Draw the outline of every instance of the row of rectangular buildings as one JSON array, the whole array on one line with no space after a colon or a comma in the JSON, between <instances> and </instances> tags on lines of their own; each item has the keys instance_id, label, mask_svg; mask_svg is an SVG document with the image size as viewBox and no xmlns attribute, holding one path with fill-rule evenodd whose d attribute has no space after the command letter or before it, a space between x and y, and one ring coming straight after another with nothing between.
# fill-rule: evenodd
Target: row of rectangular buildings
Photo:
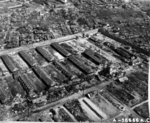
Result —
<instances>
[{"instance_id":1,"label":"row of rectangular buildings","mask_svg":"<svg viewBox=\"0 0 150 123\"><path fill-rule=\"evenodd\" d=\"M58 43L53 43L48 47L56 51L60 54L65 58L65 61L60 61L59 59L55 59L53 58L54 54L52 52L48 52L44 47L36 47L34 50L45 59L48 64L49 65L44 66L40 66L34 58L26 51L22 51L18 52L18 54L22 60L26 63L29 68L29 70L25 72L25 71L20 70L17 65L13 62L11 56L9 55L4 55L0 56L4 64L12 75L12 82L7 83L9 89L13 96L12 97L16 96L17 94L18 93L25 97L27 95L28 95L31 90L38 94L39 94L44 91L45 91L54 86L57 85L69 84L69 81L82 76L76 75L75 76L75 72L70 70L74 67L80 72L76 72L77 73L81 73L86 76L92 73L91 69L81 60L73 54L69 52ZM84 55L91 61L97 65L101 64L101 59L95 56L94 55L94 51L88 49L84 51L83 56L84 58ZM0 99L3 104L6 100L7 96L6 97L5 92L1 91L3 89L0 89L0 95L2 95ZM69 64L66 65L65 64L66 60ZM68 65L69 65L70 68L68 70Z\"/></svg>"}]
</instances>

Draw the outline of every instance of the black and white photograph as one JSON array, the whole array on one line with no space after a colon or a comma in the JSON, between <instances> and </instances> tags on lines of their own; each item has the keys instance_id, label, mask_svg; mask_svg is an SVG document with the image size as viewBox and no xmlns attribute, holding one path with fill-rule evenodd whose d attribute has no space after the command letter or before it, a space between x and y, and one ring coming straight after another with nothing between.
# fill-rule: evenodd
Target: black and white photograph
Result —
<instances>
[{"instance_id":1,"label":"black and white photograph","mask_svg":"<svg viewBox=\"0 0 150 123\"><path fill-rule=\"evenodd\" d=\"M52 122L50 123L59 122L94 123L150 123L150 79L149 75L150 51L150 0L0 0L0 121L5 122L20 122Z\"/></svg>"}]
</instances>

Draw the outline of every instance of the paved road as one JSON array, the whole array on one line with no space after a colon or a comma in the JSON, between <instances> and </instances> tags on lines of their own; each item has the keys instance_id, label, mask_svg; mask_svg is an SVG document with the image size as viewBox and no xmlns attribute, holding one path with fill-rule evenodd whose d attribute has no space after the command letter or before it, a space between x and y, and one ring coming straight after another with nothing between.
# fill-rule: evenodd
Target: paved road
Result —
<instances>
[{"instance_id":1,"label":"paved road","mask_svg":"<svg viewBox=\"0 0 150 123\"><path fill-rule=\"evenodd\" d=\"M136 105L131 108L132 110L137 107L143 104L148 102L148 100L147 100L145 101L144 101Z\"/></svg>"},{"instance_id":2,"label":"paved road","mask_svg":"<svg viewBox=\"0 0 150 123\"><path fill-rule=\"evenodd\" d=\"M82 36L83 31L82 33L78 33L73 35L70 35L62 37L56 39L52 39L50 40L44 41L37 43L32 44L19 47L10 49L7 49L0 51L0 56L4 54L10 54L8 53L18 52L24 50L28 50L34 48L38 46L42 46L49 45L54 42L62 42L76 38L78 36ZM91 30L84 32L86 34L90 34L95 33L99 30L97 29L93 29L95 30Z\"/></svg>"},{"instance_id":3,"label":"paved road","mask_svg":"<svg viewBox=\"0 0 150 123\"><path fill-rule=\"evenodd\" d=\"M148 16L147 13L143 11L138 7L136 5L132 4L132 6L136 8L138 10L144 14L148 17L149 20L150 18L149 14ZM148 99L150 99L150 78L149 76L148 85ZM147 100L149 107L149 115L150 113L150 101ZM149 59L149 64L150 62L150 57ZM150 69L150 64L149 66L149 71ZM141 1L143 0L139 0L137 1ZM146 102L142 102L142 104L144 103ZM150 0L145 0L148 1ZM150 76L150 73L149 74ZM140 104L139 103L139 105L140 105ZM134 107L133 106L133 108L134 108Z\"/></svg>"},{"instance_id":4,"label":"paved road","mask_svg":"<svg viewBox=\"0 0 150 123\"><path fill-rule=\"evenodd\" d=\"M53 102L42 107L36 109L31 112L39 112L43 110L45 110L51 107L53 107L57 105L62 105L69 100L77 99L81 97L86 94L95 90L99 90L104 88L104 87L112 82L113 81L108 81L104 83L102 83L100 84L90 88L83 91L81 91L72 95L59 100L55 102Z\"/></svg>"}]
</instances>

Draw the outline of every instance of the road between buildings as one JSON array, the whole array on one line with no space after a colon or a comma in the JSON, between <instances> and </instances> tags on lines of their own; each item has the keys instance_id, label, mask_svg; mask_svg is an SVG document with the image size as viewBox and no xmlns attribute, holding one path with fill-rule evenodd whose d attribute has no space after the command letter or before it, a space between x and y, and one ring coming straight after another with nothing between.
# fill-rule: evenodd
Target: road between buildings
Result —
<instances>
[{"instance_id":1,"label":"road between buildings","mask_svg":"<svg viewBox=\"0 0 150 123\"><path fill-rule=\"evenodd\" d=\"M51 107L53 107L57 105L62 105L66 102L70 100L77 99L81 97L90 92L102 89L104 89L106 85L110 84L112 81L109 81L102 83L98 85L92 87L83 91L81 91L72 95L59 100L55 102L53 102L39 108L33 110L32 112L39 112L43 110L45 110Z\"/></svg>"},{"instance_id":2,"label":"road between buildings","mask_svg":"<svg viewBox=\"0 0 150 123\"><path fill-rule=\"evenodd\" d=\"M148 102L148 100L146 100L136 105L131 108L132 110L137 107L141 105L143 105L143 104Z\"/></svg>"},{"instance_id":3,"label":"road between buildings","mask_svg":"<svg viewBox=\"0 0 150 123\"><path fill-rule=\"evenodd\" d=\"M70 35L58 38L45 41L41 41L41 42L28 45L21 46L16 48L8 49L7 49L0 51L0 56L6 54L13 53L14 52L18 52L23 50L27 50L38 47L38 46L42 46L49 45L52 43L57 42L62 42L67 41L73 39L74 39L78 36L82 36L83 33L88 34L92 34L97 33L98 29L93 29L95 30L90 30L85 32L81 32L73 35Z\"/></svg>"},{"instance_id":4,"label":"road between buildings","mask_svg":"<svg viewBox=\"0 0 150 123\"><path fill-rule=\"evenodd\" d=\"M83 91L81 91L72 95L69 96L61 99L57 101L50 103L41 107L35 109L31 111L31 109L27 112L21 115L16 115L18 116L13 117L13 121L17 121L19 119L23 118L27 116L30 116L32 112L33 113L36 113L46 110L50 108L54 108L60 106L61 106L65 103L70 100L77 99L81 98L81 97L90 92L103 89L105 88L105 86L113 82L114 81L109 80L111 81L107 81L98 85L92 87Z\"/></svg>"}]
</instances>

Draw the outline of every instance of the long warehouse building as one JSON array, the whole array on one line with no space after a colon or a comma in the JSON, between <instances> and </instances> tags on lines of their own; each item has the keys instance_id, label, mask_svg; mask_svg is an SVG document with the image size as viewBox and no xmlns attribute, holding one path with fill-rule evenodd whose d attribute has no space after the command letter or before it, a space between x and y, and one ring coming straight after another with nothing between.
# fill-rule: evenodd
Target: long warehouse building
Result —
<instances>
[{"instance_id":1,"label":"long warehouse building","mask_svg":"<svg viewBox=\"0 0 150 123\"><path fill-rule=\"evenodd\" d=\"M53 43L51 44L52 48L53 48L58 52L61 54L65 57L67 57L71 55L71 53L70 53L60 46L61 45L57 43Z\"/></svg>"},{"instance_id":2,"label":"long warehouse building","mask_svg":"<svg viewBox=\"0 0 150 123\"><path fill-rule=\"evenodd\" d=\"M32 57L32 55L31 57L28 53L27 55L27 52L23 51L20 51L19 54L23 59L23 61L24 59L26 63L31 67L35 66L37 64Z\"/></svg>"},{"instance_id":3,"label":"long warehouse building","mask_svg":"<svg viewBox=\"0 0 150 123\"><path fill-rule=\"evenodd\" d=\"M53 59L52 55L49 53L45 51L47 50L45 50L41 47L37 47L36 50L39 54L45 58L48 62L51 62Z\"/></svg>"},{"instance_id":4,"label":"long warehouse building","mask_svg":"<svg viewBox=\"0 0 150 123\"><path fill-rule=\"evenodd\" d=\"M72 55L68 57L68 61L69 60L77 67L84 73L86 74L90 74L91 72L91 70L85 65L78 60L75 56Z\"/></svg>"},{"instance_id":5,"label":"long warehouse building","mask_svg":"<svg viewBox=\"0 0 150 123\"><path fill-rule=\"evenodd\" d=\"M53 83L53 82L46 72L40 67L39 66L35 66L34 68L33 66L33 70L35 73L43 82L47 87L51 87Z\"/></svg>"},{"instance_id":6,"label":"long warehouse building","mask_svg":"<svg viewBox=\"0 0 150 123\"><path fill-rule=\"evenodd\" d=\"M13 73L13 72L18 70L18 69L12 61L8 55L4 55L2 56L1 57L1 58L4 63L10 72Z\"/></svg>"}]
</instances>

